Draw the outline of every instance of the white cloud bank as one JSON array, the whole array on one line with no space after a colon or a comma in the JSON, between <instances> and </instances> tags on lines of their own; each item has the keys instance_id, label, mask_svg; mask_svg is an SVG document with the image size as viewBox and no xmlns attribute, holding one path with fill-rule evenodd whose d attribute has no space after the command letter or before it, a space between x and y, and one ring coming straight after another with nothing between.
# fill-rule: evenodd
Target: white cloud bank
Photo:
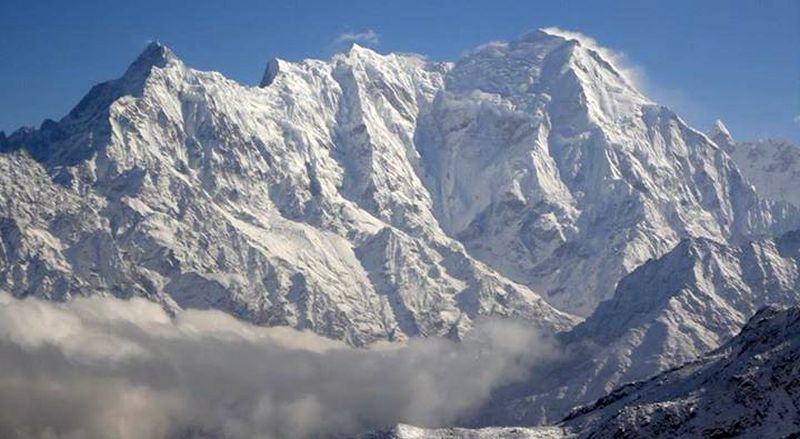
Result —
<instances>
[{"instance_id":1,"label":"white cloud bank","mask_svg":"<svg viewBox=\"0 0 800 439\"><path fill-rule=\"evenodd\" d=\"M383 345L361 350L302 331L252 326L217 311L186 311L171 319L159 306L143 299L83 298L60 304L33 299L17 300L0 293L0 438L160 438L211 437L244 438L310 437L325 433L348 433L405 422L426 425L447 425L480 406L493 388L525 377L532 364L555 355L554 346L526 326L495 320L482 321L462 344L439 339L414 340L404 345Z\"/></svg>"}]
</instances>

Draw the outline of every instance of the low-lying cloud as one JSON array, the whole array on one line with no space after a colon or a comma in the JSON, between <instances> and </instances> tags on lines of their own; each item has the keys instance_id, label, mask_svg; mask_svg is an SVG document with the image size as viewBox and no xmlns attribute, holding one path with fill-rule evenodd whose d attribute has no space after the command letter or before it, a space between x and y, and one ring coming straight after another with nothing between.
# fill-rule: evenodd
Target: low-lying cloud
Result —
<instances>
[{"instance_id":1,"label":"low-lying cloud","mask_svg":"<svg viewBox=\"0 0 800 439\"><path fill-rule=\"evenodd\" d=\"M172 318L157 305L143 299L83 298L60 304L34 299L18 300L0 293L0 438L108 438L217 437L236 438L311 437L352 433L402 422L426 425L448 425L479 407L493 388L524 378L534 363L555 354L551 343L527 326L498 320L482 320L461 344L439 339L416 339L402 345L385 344L359 350L309 333L283 328L264 328L251 325L216 311L185 311Z\"/></svg>"}]
</instances>

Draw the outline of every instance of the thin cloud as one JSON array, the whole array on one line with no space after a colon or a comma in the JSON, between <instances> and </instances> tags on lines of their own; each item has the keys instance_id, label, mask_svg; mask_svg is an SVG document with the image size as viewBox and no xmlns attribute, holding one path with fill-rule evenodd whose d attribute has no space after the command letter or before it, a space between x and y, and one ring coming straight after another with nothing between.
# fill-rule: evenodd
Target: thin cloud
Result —
<instances>
[{"instance_id":1,"label":"thin cloud","mask_svg":"<svg viewBox=\"0 0 800 439\"><path fill-rule=\"evenodd\" d=\"M348 48L353 44L358 44L364 46L373 47L378 45L380 41L380 35L372 29L368 29L361 32L345 32L340 34L332 41L331 46L335 49L344 49Z\"/></svg>"},{"instance_id":2,"label":"thin cloud","mask_svg":"<svg viewBox=\"0 0 800 439\"><path fill-rule=\"evenodd\" d=\"M123 439L196 437L259 438L306 438L340 434L346 435L403 422L433 426L449 424L477 409L496 387L529 377L532 365L556 355L555 345L527 326L499 320L483 320L461 344L441 339L414 339L403 345L387 344L360 350L310 333L284 328L264 328L245 323L218 311L185 311L172 318L158 305L142 299L79 298L63 304L33 299L18 300L0 293L0 437L97 438L114 437Z\"/></svg>"},{"instance_id":3,"label":"thin cloud","mask_svg":"<svg viewBox=\"0 0 800 439\"><path fill-rule=\"evenodd\" d=\"M797 114L799 115L795 116L793 120L795 124L800 125L800 114Z\"/></svg>"}]
</instances>

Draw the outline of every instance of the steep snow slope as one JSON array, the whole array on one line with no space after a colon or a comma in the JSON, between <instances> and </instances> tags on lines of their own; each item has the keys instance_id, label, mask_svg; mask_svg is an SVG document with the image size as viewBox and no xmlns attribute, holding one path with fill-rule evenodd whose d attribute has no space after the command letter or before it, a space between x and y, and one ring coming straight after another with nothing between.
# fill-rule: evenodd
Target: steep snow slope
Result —
<instances>
[{"instance_id":1,"label":"steep snow slope","mask_svg":"<svg viewBox=\"0 0 800 439\"><path fill-rule=\"evenodd\" d=\"M758 312L737 336L716 351L700 359L646 381L623 386L589 407L575 412L564 424L580 433L580 437L604 438L629 437L794 437L800 430L800 306L787 309L767 308Z\"/></svg>"},{"instance_id":2,"label":"steep snow slope","mask_svg":"<svg viewBox=\"0 0 800 439\"><path fill-rule=\"evenodd\" d=\"M708 136L719 145L727 150L743 174L755 187L758 194L767 199L787 202L800 207L800 191L797 186L800 181L800 146L787 140L769 139L746 142L736 142L721 121L717 121Z\"/></svg>"},{"instance_id":3,"label":"steep snow slope","mask_svg":"<svg viewBox=\"0 0 800 439\"><path fill-rule=\"evenodd\" d=\"M562 337L565 347L565 356L536 374L540 378L526 386L516 386L496 394L496 403L488 407L479 424L533 424L557 421L573 407L596 399L623 383L648 378L662 371L682 364L718 347L738 332L748 317L761 307L775 304L787 306L800 303L800 232L790 232L776 239L748 243L738 247L724 245L705 239L686 239L661 259L647 262L621 281L612 299L602 303L590 317Z\"/></svg>"},{"instance_id":4,"label":"steep snow slope","mask_svg":"<svg viewBox=\"0 0 800 439\"><path fill-rule=\"evenodd\" d=\"M311 61L293 64L278 60L271 62L264 87L243 87L215 73L190 70L164 46L151 44L120 79L96 86L62 122L45 122L39 130L22 130L7 138L4 147L0 215L3 219L0 285L18 296L33 294L55 299L98 292L121 296L144 295L173 308L219 308L258 323L290 325L360 344L381 338L396 339L418 335L459 335L478 314L518 315L551 330L571 326L573 318L550 307L528 288L509 281L469 257L460 245L442 233L430 210L430 197L414 171L413 134L417 113L429 106L448 66L428 63L414 57L382 56L358 47L327 62Z\"/></svg>"},{"instance_id":5,"label":"steep snow slope","mask_svg":"<svg viewBox=\"0 0 800 439\"><path fill-rule=\"evenodd\" d=\"M518 41L486 44L457 62L444 78L445 90L435 99L430 113L420 118L419 145L438 217L445 231L461 240L472 254L517 281L544 293L546 300L561 309L587 316L601 300L609 298L620 278L650 258L666 253L687 235L722 240L783 230L797 221L796 209L776 208L760 201L724 151L686 124L671 111L648 100L596 48L551 31L537 31Z\"/></svg>"}]
</instances>

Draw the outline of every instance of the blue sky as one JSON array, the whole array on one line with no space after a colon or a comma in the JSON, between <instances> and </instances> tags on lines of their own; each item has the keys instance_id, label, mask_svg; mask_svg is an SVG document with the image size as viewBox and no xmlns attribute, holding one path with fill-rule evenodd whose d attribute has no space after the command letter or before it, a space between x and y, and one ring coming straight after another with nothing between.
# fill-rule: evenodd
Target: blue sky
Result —
<instances>
[{"instance_id":1,"label":"blue sky","mask_svg":"<svg viewBox=\"0 0 800 439\"><path fill-rule=\"evenodd\" d=\"M573 1L545 2L500 0L484 1L205 1L37 1L3 0L0 6L0 130L10 132L22 125L39 125L44 118L60 119L95 83L117 77L150 40L156 39L168 45L190 66L205 70L216 70L242 83L257 84L268 59L275 56L291 60L326 57L355 38L381 52L397 51L421 53L438 60L456 60L463 52L490 40L515 38L534 28L553 26L581 32L624 54L628 62L643 72L640 86L654 99L670 106L696 127L704 129L717 118L723 119L738 139L773 136L800 139L800 0L762 1Z\"/></svg>"}]
</instances>

